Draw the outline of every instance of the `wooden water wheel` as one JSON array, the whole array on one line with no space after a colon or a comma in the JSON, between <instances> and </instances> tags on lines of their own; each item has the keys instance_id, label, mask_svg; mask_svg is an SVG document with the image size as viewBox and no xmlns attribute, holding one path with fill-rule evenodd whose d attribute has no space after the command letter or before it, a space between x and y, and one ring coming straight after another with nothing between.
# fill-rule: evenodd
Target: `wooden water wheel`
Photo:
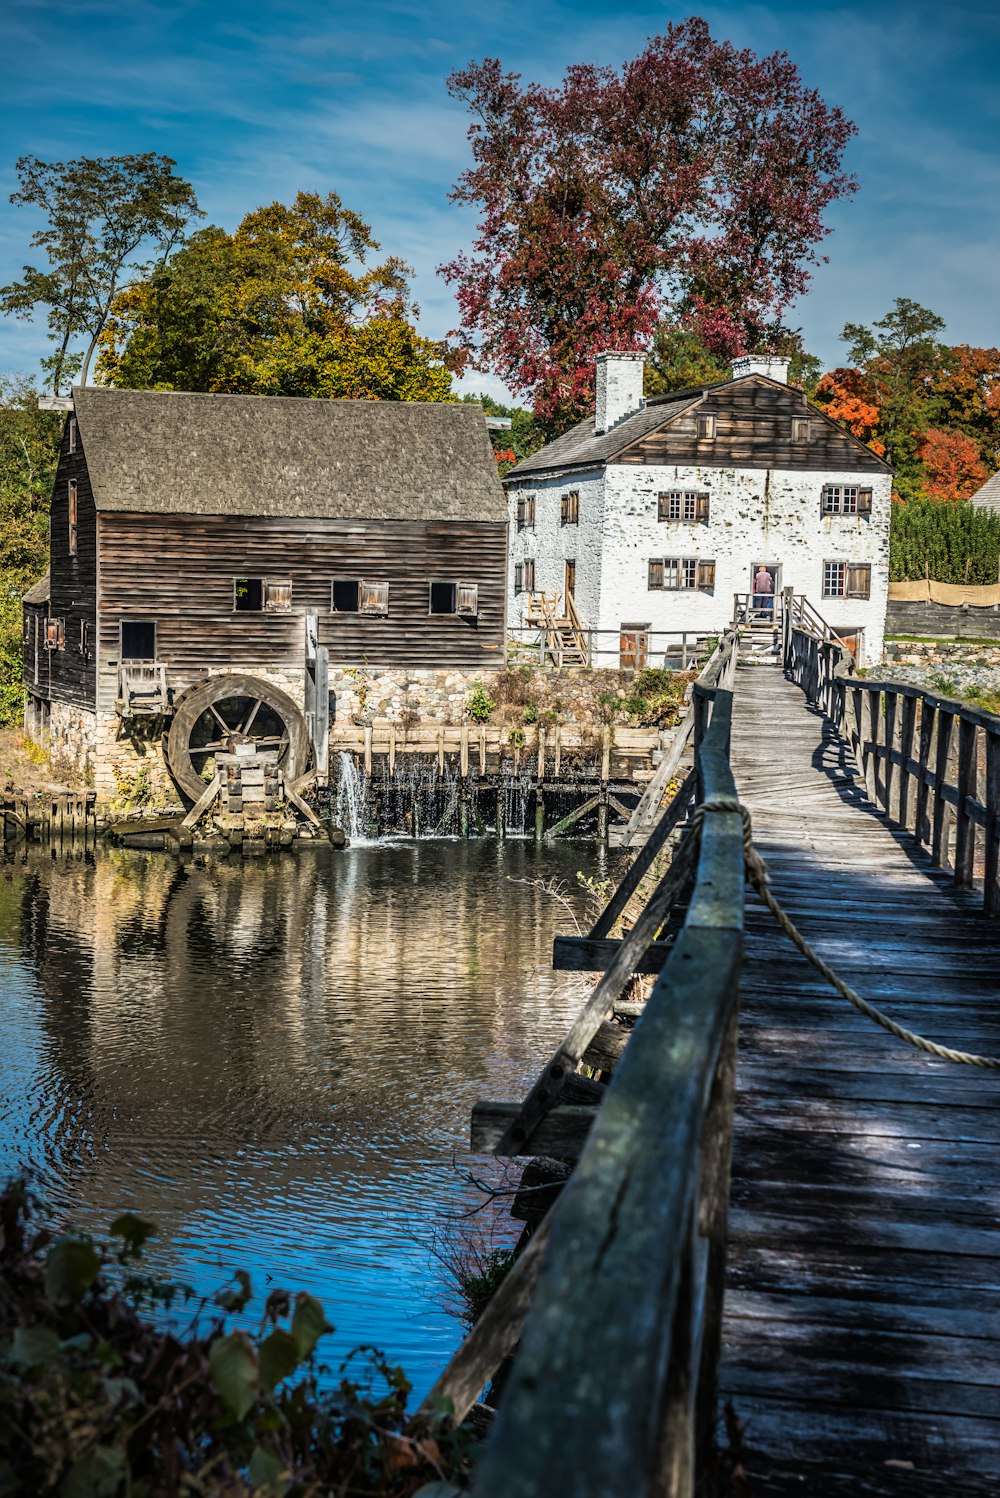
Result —
<instances>
[{"instance_id":1,"label":"wooden water wheel","mask_svg":"<svg viewBox=\"0 0 1000 1498\"><path fill-rule=\"evenodd\" d=\"M304 716L291 697L272 684L253 676L230 674L211 677L188 691L177 705L164 746L168 769L181 790L193 802L199 799L215 772L215 755L240 743L254 742L259 749L273 751L287 780L294 782L308 768L310 741Z\"/></svg>"}]
</instances>

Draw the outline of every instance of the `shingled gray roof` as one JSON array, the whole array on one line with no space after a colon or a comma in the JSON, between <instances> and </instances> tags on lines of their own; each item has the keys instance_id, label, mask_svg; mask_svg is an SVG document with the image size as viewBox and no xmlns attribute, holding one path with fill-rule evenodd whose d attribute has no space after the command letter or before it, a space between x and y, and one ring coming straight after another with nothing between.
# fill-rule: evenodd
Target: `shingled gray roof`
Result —
<instances>
[{"instance_id":1,"label":"shingled gray roof","mask_svg":"<svg viewBox=\"0 0 1000 1498\"><path fill-rule=\"evenodd\" d=\"M22 597L23 603L36 605L47 604L50 598L50 574L48 568L45 573L28 589Z\"/></svg>"},{"instance_id":2,"label":"shingled gray roof","mask_svg":"<svg viewBox=\"0 0 1000 1498\"><path fill-rule=\"evenodd\" d=\"M358 401L138 391L78 386L73 403L98 511L326 518L506 521L507 507L480 406L474 404Z\"/></svg>"},{"instance_id":3,"label":"shingled gray roof","mask_svg":"<svg viewBox=\"0 0 1000 1498\"><path fill-rule=\"evenodd\" d=\"M991 477L971 498L970 502L974 505L1000 513L1000 471Z\"/></svg>"},{"instance_id":4,"label":"shingled gray roof","mask_svg":"<svg viewBox=\"0 0 1000 1498\"><path fill-rule=\"evenodd\" d=\"M685 409L697 403L704 391L700 390L682 392L676 399L652 402L605 433L596 436L593 416L588 417L514 467L507 475L508 479L531 475L556 469L593 467L609 460L629 444L653 431Z\"/></svg>"}]
</instances>

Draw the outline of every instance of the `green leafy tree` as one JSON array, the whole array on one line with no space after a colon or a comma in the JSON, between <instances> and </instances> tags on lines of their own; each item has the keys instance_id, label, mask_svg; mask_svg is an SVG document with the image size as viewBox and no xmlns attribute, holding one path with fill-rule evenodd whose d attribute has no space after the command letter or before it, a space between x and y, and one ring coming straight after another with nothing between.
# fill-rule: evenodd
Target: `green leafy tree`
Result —
<instances>
[{"instance_id":1,"label":"green leafy tree","mask_svg":"<svg viewBox=\"0 0 1000 1498\"><path fill-rule=\"evenodd\" d=\"M468 394L462 397L464 402L481 404L487 417L509 418L512 426L508 429L490 429L489 434L501 476L505 475L516 464L540 449L546 441L545 430L536 419L534 413L524 407L506 405L483 393L478 395Z\"/></svg>"},{"instance_id":2,"label":"green leafy tree","mask_svg":"<svg viewBox=\"0 0 1000 1498\"><path fill-rule=\"evenodd\" d=\"M86 384L91 361L116 297L131 275L145 275L183 241L189 223L200 214L191 185L176 175L172 158L148 153L47 163L28 155L16 163L21 189L10 196L12 204L40 209L48 222L32 236L31 245L44 251L48 267L23 266L23 279L0 289L0 311L29 319L37 306L47 306L49 331L56 352L43 362L57 395L63 382L78 374ZM152 262L136 258L151 250Z\"/></svg>"},{"instance_id":3,"label":"green leafy tree","mask_svg":"<svg viewBox=\"0 0 1000 1498\"><path fill-rule=\"evenodd\" d=\"M27 378L0 381L0 726L12 726L20 721L22 709L22 595L45 570L48 552L48 516L51 490L57 463L61 423L57 414L38 410L37 390Z\"/></svg>"},{"instance_id":4,"label":"green leafy tree","mask_svg":"<svg viewBox=\"0 0 1000 1498\"><path fill-rule=\"evenodd\" d=\"M921 437L930 423L930 395L935 377L946 364L947 352L937 335L946 327L942 318L908 298L897 298L889 312L870 326L847 322L840 337L848 346L848 359L862 374L865 397L879 409L877 436L884 446L886 459L895 470L896 491L904 498L919 497L923 490L923 475L919 452Z\"/></svg>"},{"instance_id":5,"label":"green leafy tree","mask_svg":"<svg viewBox=\"0 0 1000 1498\"><path fill-rule=\"evenodd\" d=\"M446 345L420 336L414 324L420 310L410 302L409 268L395 256L372 262L379 247L367 224L334 194L299 193L291 205L275 203L248 213L232 236L216 226L204 229L146 279L127 288L115 302L101 342L97 368L100 378L125 388L157 388L246 394L437 401L451 399L452 356Z\"/></svg>"}]
</instances>

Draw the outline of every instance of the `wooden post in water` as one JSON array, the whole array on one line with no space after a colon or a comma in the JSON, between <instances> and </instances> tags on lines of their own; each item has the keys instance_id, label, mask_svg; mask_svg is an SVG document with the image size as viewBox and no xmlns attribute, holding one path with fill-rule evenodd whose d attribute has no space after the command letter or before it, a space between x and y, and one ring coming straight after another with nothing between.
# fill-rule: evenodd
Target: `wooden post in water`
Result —
<instances>
[{"instance_id":1,"label":"wooden post in water","mask_svg":"<svg viewBox=\"0 0 1000 1498\"><path fill-rule=\"evenodd\" d=\"M469 802L470 796L469 779L467 773L460 776L458 789L459 823L460 836L465 840L469 835Z\"/></svg>"}]
</instances>

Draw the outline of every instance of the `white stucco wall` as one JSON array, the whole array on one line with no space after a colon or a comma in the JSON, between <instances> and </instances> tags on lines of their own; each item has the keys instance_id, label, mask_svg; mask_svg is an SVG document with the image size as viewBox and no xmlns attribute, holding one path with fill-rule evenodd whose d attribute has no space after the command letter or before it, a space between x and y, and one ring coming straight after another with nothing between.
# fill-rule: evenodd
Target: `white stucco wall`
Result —
<instances>
[{"instance_id":1,"label":"white stucco wall","mask_svg":"<svg viewBox=\"0 0 1000 1498\"><path fill-rule=\"evenodd\" d=\"M777 584L805 595L831 626L844 631L865 628L864 659L874 663L882 654L888 584L888 543L891 479L888 474L829 471L793 471L683 466L612 465L602 472L551 477L511 486L510 622L521 624L526 594L513 593L513 564L530 555L536 563L535 589L562 592L566 557L577 562L577 607L584 625L613 633L626 623L662 630L716 633L732 620L734 594L750 592L752 567L762 561L779 568ZM715 590L658 591L648 588L648 560L665 556L716 561ZM823 597L823 563L833 560L871 565L871 596L868 600ZM658 521L657 495L674 489L709 493L710 513L708 524ZM834 484L872 487L873 504L871 516L821 515L823 487ZM535 528L516 530L517 490L537 495ZM560 495L574 488L580 492L580 525L560 526Z\"/></svg>"}]
</instances>

